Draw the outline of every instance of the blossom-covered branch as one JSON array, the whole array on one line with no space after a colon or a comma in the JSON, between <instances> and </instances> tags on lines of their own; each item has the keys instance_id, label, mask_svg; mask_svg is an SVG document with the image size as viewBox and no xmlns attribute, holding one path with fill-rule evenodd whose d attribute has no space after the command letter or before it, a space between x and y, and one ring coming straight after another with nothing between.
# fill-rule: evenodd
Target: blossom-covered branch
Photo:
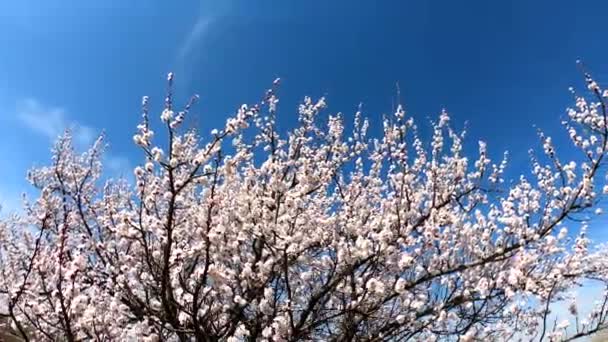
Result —
<instances>
[{"instance_id":1,"label":"blossom-covered branch","mask_svg":"<svg viewBox=\"0 0 608 342\"><path fill-rule=\"evenodd\" d=\"M306 97L298 109L299 126L287 133L276 130L278 79L257 104L242 105L221 129L214 129L208 138L181 127L198 97L194 97L179 111L172 95L173 74L168 75L169 90L160 116L166 141L155 139L147 97L143 99L142 122L132 140L142 149L143 161L134 171L134 185L124 180L102 182L103 136L84 154L75 153L69 131L56 144L51 165L32 170L27 177L40 192L39 198L27 203L24 214L0 222L0 292L7 297L4 315L14 334L25 340L64 340L230 341L253 340L282 341L309 340L347 341L412 340L505 340L517 336L537 340L575 339L604 329L608 315L607 297L598 299L600 304L584 322L579 322L576 305L569 310L577 322L574 334L549 320L551 304L566 298L568 291L590 278L607 284L604 248L590 252L584 226L576 232L578 221L597 206L603 184L602 166L608 147L606 103L608 93L587 75L591 100L579 95L564 124L578 154L571 160L559 159L551 138L540 132L543 153L533 156L531 173L512 183L503 182L507 156L494 164L489 158L486 143L480 142L476 156L466 156L462 145L466 133L454 130L445 111L432 124L430 141L422 140L413 119L399 106L393 116L384 119L381 135L368 134L369 122L356 112L352 132L346 132L342 115L329 115L322 125L325 100Z\"/></svg>"}]
</instances>

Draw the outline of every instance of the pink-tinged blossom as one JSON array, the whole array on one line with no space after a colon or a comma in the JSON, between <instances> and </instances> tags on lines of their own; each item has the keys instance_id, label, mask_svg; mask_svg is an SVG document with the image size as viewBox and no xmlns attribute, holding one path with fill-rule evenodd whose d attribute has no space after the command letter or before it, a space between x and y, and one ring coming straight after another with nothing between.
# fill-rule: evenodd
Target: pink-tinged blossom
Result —
<instances>
[{"instance_id":1,"label":"pink-tinged blossom","mask_svg":"<svg viewBox=\"0 0 608 342\"><path fill-rule=\"evenodd\" d=\"M167 341L212 340L228 341L363 340L467 341L512 339L515 335L535 340L554 340L586 336L607 326L606 293L592 310L575 325L563 320L582 314L573 301L568 307L568 316L551 323L548 309L587 279L608 284L608 248L593 246L587 235L587 223L602 195L606 193L604 161L608 139L605 108L606 92L586 74L590 98L577 97L563 126L578 153L569 160L561 159L556 141L539 131L540 148L531 154L531 171L511 182L505 179L507 153L499 161L490 160L491 150L482 140L472 155L465 155L465 132L456 132L446 110L431 124L429 140L423 139L413 119L401 105L382 121L382 132L374 137L359 107L349 133L342 114L325 115L326 99L305 98L298 108L298 126L287 133L277 130L279 78L257 103L240 105L224 124L205 137L183 127L196 96L181 111L173 104L173 74L168 75L169 90L160 116L167 141L159 142L150 128L148 98L142 98L142 121L132 139L142 152L141 165L134 167L134 184L121 180L102 182L103 138L82 154L75 153L69 131L57 141L49 165L30 170L28 179L40 194L26 204L24 214L0 220L0 292L5 300L1 311L14 335L30 340L122 340Z\"/></svg>"}]
</instances>

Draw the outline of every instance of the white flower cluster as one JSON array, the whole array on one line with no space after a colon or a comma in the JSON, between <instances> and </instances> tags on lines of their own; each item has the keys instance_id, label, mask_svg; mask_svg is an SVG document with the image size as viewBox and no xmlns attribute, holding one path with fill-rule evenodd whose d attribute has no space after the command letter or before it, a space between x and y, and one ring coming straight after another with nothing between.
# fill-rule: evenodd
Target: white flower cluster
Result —
<instances>
[{"instance_id":1,"label":"white flower cluster","mask_svg":"<svg viewBox=\"0 0 608 342\"><path fill-rule=\"evenodd\" d=\"M242 105L221 129L213 129L207 143L193 131L180 129L195 98L182 111L175 111L170 90L160 117L169 141L157 143L148 118L148 98L143 98L143 119L133 139L146 159L134 171L135 182L109 181L100 190L102 139L82 156L74 152L69 134L57 141L51 164L31 171L28 178L41 194L26 206L25 214L0 221L0 292L7 298L1 310L12 333L27 340L274 341L317 340L507 340L516 335L556 340L575 330L575 336L585 336L607 325L608 307L600 304L587 318L574 325L568 321L548 322L546 310L585 278L608 282L607 248L590 251L585 227L577 229L579 220L587 220L602 194L608 192L600 174L608 139L603 91L595 81L587 80L595 102L578 97L565 127L581 158L560 161L553 140L541 133L542 150L533 160L531 173L511 183L503 181L507 157L493 165L485 142L479 142L477 156L465 156L464 134L455 131L445 110L433 125L429 142L422 139L412 118L399 106L394 116L385 118L380 136L373 136L360 110L355 115L352 133L346 132L343 115L330 115L327 120L318 120L327 102L306 97L299 107L299 126L285 134L276 129L278 78L259 104ZM578 317L580 309L572 302L567 312Z\"/></svg>"}]
</instances>

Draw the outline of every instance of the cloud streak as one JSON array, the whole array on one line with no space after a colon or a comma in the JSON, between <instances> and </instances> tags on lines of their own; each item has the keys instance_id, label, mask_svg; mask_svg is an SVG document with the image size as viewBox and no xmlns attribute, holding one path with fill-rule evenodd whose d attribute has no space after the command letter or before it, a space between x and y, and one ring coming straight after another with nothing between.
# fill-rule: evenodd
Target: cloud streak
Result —
<instances>
[{"instance_id":1,"label":"cloud streak","mask_svg":"<svg viewBox=\"0 0 608 342\"><path fill-rule=\"evenodd\" d=\"M78 146L86 146L91 144L96 137L96 130L91 127L73 122L69 120L65 109L60 107L45 106L34 98L28 98L18 103L17 108L17 117L21 123L35 133L44 136L53 142L67 129L71 130L75 141Z\"/></svg>"},{"instance_id":2,"label":"cloud streak","mask_svg":"<svg viewBox=\"0 0 608 342\"><path fill-rule=\"evenodd\" d=\"M221 18L226 18L225 16L233 7L233 2L229 0L211 3L209 2L200 1L199 5L198 14L188 32L182 37L181 42L177 49L176 59L177 65L181 64L202 45L213 29L215 29Z\"/></svg>"},{"instance_id":3,"label":"cloud streak","mask_svg":"<svg viewBox=\"0 0 608 342\"><path fill-rule=\"evenodd\" d=\"M178 49L177 56L177 61L183 61L193 50L200 42L209 30L210 27L213 20L209 17L201 15L199 16L189 32L185 37Z\"/></svg>"},{"instance_id":4,"label":"cloud streak","mask_svg":"<svg viewBox=\"0 0 608 342\"><path fill-rule=\"evenodd\" d=\"M33 133L48 138L51 143L54 143L58 137L68 129L72 132L72 135L76 148L81 149L90 147L99 134L99 130L87 125L78 123L70 119L65 109L61 107L48 106L33 98L28 98L18 103L16 112L18 120ZM110 175L123 176L127 177L130 173L131 164L128 158L112 154L107 151L103 156L103 162ZM2 201L2 197L0 197L0 204Z\"/></svg>"}]
</instances>

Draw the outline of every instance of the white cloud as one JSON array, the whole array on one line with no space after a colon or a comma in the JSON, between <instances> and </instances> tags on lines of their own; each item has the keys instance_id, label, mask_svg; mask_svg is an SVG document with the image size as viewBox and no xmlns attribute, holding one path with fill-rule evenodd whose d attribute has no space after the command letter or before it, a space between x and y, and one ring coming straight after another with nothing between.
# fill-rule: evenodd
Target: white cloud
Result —
<instances>
[{"instance_id":1,"label":"white cloud","mask_svg":"<svg viewBox=\"0 0 608 342\"><path fill-rule=\"evenodd\" d=\"M177 49L176 61L178 66L183 63L185 59L204 43L204 39L208 36L213 26L233 8L233 1L227 0L219 2L207 2L200 0L199 5L198 14L190 29L181 41L181 43Z\"/></svg>"},{"instance_id":2,"label":"white cloud","mask_svg":"<svg viewBox=\"0 0 608 342\"><path fill-rule=\"evenodd\" d=\"M17 117L20 122L34 133L46 137L53 143L66 129L70 129L72 133L74 144L77 149L82 149L90 147L98 136L100 131L90 126L78 123L70 119L65 109L61 107L54 107L44 105L35 99L30 98L19 102L17 106ZM128 159L124 157L111 154L107 150L103 157L105 169L113 176L123 176L127 177L130 173L130 163Z\"/></svg>"},{"instance_id":3,"label":"white cloud","mask_svg":"<svg viewBox=\"0 0 608 342\"><path fill-rule=\"evenodd\" d=\"M88 126L69 121L68 117L64 108L59 107L45 106L35 99L29 98L18 103L17 108L17 118L27 127L33 132L46 137L53 142L67 129L71 130L76 144L80 147L90 145L96 137L97 133L94 129Z\"/></svg>"},{"instance_id":4,"label":"white cloud","mask_svg":"<svg viewBox=\"0 0 608 342\"><path fill-rule=\"evenodd\" d=\"M178 50L177 57L178 61L183 61L200 42L207 32L213 20L209 17L200 15L202 16L199 16L179 47Z\"/></svg>"}]
</instances>

